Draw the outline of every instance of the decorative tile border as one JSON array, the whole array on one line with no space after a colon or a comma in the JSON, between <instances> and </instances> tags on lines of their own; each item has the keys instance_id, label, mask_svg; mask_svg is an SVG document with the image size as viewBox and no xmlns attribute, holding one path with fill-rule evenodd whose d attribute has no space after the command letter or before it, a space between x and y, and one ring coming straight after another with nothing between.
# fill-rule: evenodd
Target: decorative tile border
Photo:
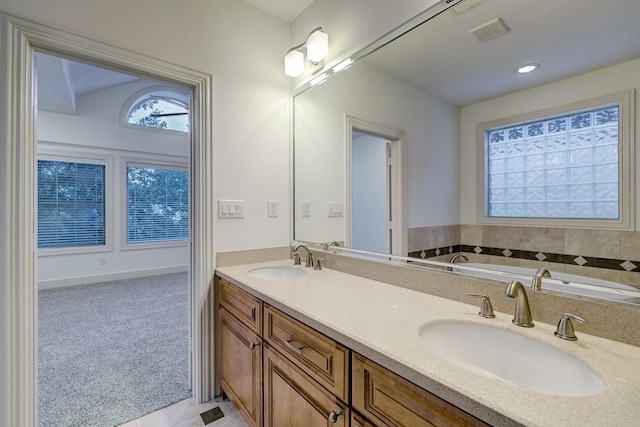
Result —
<instances>
[{"instance_id":1,"label":"decorative tile border","mask_svg":"<svg viewBox=\"0 0 640 427\"><path fill-rule=\"evenodd\" d=\"M481 255L486 255L499 256L509 258L549 262L577 266L583 266L630 272L640 272L640 261L614 259L575 255L560 254L540 251L533 251L513 249L466 245L455 245L442 248L427 249L420 251L410 252L408 256L423 259L460 252L475 253Z\"/></svg>"}]
</instances>

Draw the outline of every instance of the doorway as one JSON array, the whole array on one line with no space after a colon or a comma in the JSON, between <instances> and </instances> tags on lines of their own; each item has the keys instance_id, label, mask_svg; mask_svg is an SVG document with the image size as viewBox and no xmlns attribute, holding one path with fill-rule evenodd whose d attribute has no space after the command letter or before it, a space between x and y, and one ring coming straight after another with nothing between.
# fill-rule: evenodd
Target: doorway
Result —
<instances>
[{"instance_id":1,"label":"doorway","mask_svg":"<svg viewBox=\"0 0 640 427\"><path fill-rule=\"evenodd\" d=\"M0 15L0 55L3 59L0 77L0 97L5 108L0 111L0 156L7 167L0 168L0 190L6 215L0 215L0 237L5 243L0 249L0 269L3 278L0 289L2 309L6 318L0 343L0 350L8 362L0 367L0 374L7 393L0 408L7 425L36 425L36 330L37 299L36 252L35 186L36 176L36 121L34 53L38 50L97 64L108 68L169 82L189 88L193 92L190 146L191 195L192 205L189 248L190 254L189 276L192 374L193 398L199 402L209 400L213 395L213 320L210 315L213 304L211 281L215 267L210 261L214 256L212 235L203 230L214 230L214 220L208 213L214 210L212 171L213 167L213 148L211 142L211 76L61 31L19 19Z\"/></svg>"},{"instance_id":2,"label":"doorway","mask_svg":"<svg viewBox=\"0 0 640 427\"><path fill-rule=\"evenodd\" d=\"M38 409L40 425L83 425L87 420L100 425L118 425L191 396L188 268L189 264L189 130L188 126L190 91L185 88L37 51L35 55L37 113L37 191L35 203L38 228Z\"/></svg>"},{"instance_id":3,"label":"doorway","mask_svg":"<svg viewBox=\"0 0 640 427\"><path fill-rule=\"evenodd\" d=\"M347 157L346 226L347 230L345 242L347 246L360 250L406 256L405 202L404 196L406 183L404 162L405 134L399 131L347 116Z\"/></svg>"}]
</instances>

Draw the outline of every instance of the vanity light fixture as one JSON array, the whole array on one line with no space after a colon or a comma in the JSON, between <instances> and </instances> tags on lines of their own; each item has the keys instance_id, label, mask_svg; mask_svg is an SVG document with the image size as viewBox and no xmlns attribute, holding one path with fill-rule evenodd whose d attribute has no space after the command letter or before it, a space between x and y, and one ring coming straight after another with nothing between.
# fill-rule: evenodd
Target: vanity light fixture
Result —
<instances>
[{"instance_id":1,"label":"vanity light fixture","mask_svg":"<svg viewBox=\"0 0 640 427\"><path fill-rule=\"evenodd\" d=\"M516 70L518 73L523 74L529 73L537 69L540 65L536 63L530 63L532 64L528 64L518 67Z\"/></svg>"},{"instance_id":2,"label":"vanity light fixture","mask_svg":"<svg viewBox=\"0 0 640 427\"><path fill-rule=\"evenodd\" d=\"M328 34L324 32L320 26L311 32L304 43L290 49L287 53L284 60L285 66L285 75L292 77L296 77L304 73L305 63L304 55L305 51L308 60L315 65L323 61L328 54Z\"/></svg>"}]
</instances>

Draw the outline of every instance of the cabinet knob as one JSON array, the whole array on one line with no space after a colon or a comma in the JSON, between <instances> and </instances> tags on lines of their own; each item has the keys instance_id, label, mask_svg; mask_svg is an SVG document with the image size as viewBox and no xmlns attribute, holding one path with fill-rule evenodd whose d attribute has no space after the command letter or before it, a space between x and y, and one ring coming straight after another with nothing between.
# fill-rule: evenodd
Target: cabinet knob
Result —
<instances>
[{"instance_id":1,"label":"cabinet knob","mask_svg":"<svg viewBox=\"0 0 640 427\"><path fill-rule=\"evenodd\" d=\"M259 340L258 342L254 342L250 343L249 348L251 350L252 350L257 347L260 343Z\"/></svg>"},{"instance_id":2,"label":"cabinet knob","mask_svg":"<svg viewBox=\"0 0 640 427\"><path fill-rule=\"evenodd\" d=\"M328 420L332 423L337 423L338 419L342 416L342 413L340 409L338 409L329 413Z\"/></svg>"}]
</instances>

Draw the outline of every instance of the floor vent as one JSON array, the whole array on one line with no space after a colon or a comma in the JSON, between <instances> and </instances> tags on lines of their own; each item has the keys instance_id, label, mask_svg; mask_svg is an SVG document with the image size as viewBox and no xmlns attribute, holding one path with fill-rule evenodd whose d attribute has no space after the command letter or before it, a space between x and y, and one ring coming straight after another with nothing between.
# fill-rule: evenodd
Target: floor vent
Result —
<instances>
[{"instance_id":1,"label":"floor vent","mask_svg":"<svg viewBox=\"0 0 640 427\"><path fill-rule=\"evenodd\" d=\"M224 417L224 415L221 410L220 407L216 407L201 414L200 413L202 420L206 426L207 425L223 417Z\"/></svg>"}]
</instances>

